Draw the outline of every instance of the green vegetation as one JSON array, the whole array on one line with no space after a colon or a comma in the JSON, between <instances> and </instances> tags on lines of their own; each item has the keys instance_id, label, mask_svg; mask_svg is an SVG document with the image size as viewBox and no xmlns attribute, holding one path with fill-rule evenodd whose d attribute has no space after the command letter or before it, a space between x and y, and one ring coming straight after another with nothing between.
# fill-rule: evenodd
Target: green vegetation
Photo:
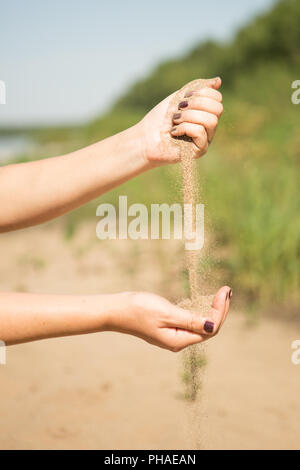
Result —
<instances>
[{"instance_id":1,"label":"green vegetation","mask_svg":"<svg viewBox=\"0 0 300 470\"><path fill-rule=\"evenodd\" d=\"M216 256L222 259L217 266L225 281L231 285L235 293L241 293L251 303L269 306L298 305L300 294L300 200L298 185L300 165L299 153L300 141L299 125L300 105L293 105L291 101L291 83L300 77L300 2L296 0L283 0L276 3L271 11L253 20L239 31L230 43L222 44L212 41L201 44L186 55L159 65L149 77L136 83L115 104L109 112L80 130L80 141L85 144L119 131L133 124L163 98L189 81L201 77L221 76L223 80L224 112L215 141L208 154L199 164L204 184L206 211L212 222L214 237L218 242ZM103 197L100 201L115 202L118 194L127 194L130 202L142 202L146 203L178 200L179 194L176 185L177 168L162 168L141 176ZM97 201L64 217L68 226L67 235L71 236L79 222L86 216L95 216ZM74 130L69 130L64 133L70 138Z\"/></svg>"},{"instance_id":2,"label":"green vegetation","mask_svg":"<svg viewBox=\"0 0 300 470\"><path fill-rule=\"evenodd\" d=\"M300 3L296 0L285 0L275 4L271 11L257 18L239 31L233 41L227 45L210 42L201 44L184 57L161 64L148 78L135 84L115 105L109 114L89 126L87 132L92 139L120 130L133 123L162 99L186 82L198 77L211 77L219 75L223 78L224 112L216 138L208 155L199 163L201 175L205 180L204 188L207 211L212 220L215 236L224 253L219 265L225 281L231 284L235 292L243 293L248 301L263 305L288 304L298 304L300 292L300 199L298 187L300 165L299 152L300 143L299 130L300 107L291 103L291 82L299 78L300 52ZM140 177L133 183L126 184L126 192L135 199L152 202L170 197L170 191L163 197L168 188L172 187L174 196L176 171L161 170ZM156 196L148 192L148 188L155 188Z\"/></svg>"}]
</instances>

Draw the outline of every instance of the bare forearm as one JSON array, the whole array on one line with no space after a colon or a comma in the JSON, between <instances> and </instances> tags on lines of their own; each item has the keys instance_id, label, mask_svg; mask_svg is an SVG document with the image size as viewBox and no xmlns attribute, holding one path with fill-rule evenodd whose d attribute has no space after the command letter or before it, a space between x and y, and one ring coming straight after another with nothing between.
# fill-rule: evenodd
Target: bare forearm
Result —
<instances>
[{"instance_id":1,"label":"bare forearm","mask_svg":"<svg viewBox=\"0 0 300 470\"><path fill-rule=\"evenodd\" d=\"M42 223L65 213L85 203L149 168L143 156L139 144L136 128L133 127L121 133L78 151L62 156L23 164L11 165L0 169L0 198L1 202L0 221L0 231L4 232Z\"/></svg>"},{"instance_id":2,"label":"bare forearm","mask_svg":"<svg viewBox=\"0 0 300 470\"><path fill-rule=\"evenodd\" d=\"M103 331L109 328L109 323L111 318L118 315L121 308L124 308L124 294L98 295L83 296L79 295L42 295L22 293L0 293L0 339L8 345L48 338L97 332Z\"/></svg>"},{"instance_id":3,"label":"bare forearm","mask_svg":"<svg viewBox=\"0 0 300 470\"><path fill-rule=\"evenodd\" d=\"M174 351L178 351L187 346L201 342L216 334L224 321L228 312L230 300L232 293L229 287L225 286L219 290L214 299L208 316L197 315L189 311L172 304L163 298L149 293L126 292L108 295L81 296L65 295L44 295L4 293L0 294L0 341L4 341L6 345L10 345L48 338L82 334L105 331L114 331L133 335L155 345Z\"/></svg>"}]
</instances>

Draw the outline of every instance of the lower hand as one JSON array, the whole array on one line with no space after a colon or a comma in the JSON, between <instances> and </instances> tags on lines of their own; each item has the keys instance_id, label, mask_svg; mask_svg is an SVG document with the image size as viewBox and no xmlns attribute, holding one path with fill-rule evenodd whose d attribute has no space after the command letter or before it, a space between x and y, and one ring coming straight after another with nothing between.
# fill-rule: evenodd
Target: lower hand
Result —
<instances>
[{"instance_id":1,"label":"lower hand","mask_svg":"<svg viewBox=\"0 0 300 470\"><path fill-rule=\"evenodd\" d=\"M213 301L209 317L202 317L187 310L181 308L173 304L161 297L150 293L128 292L116 295L122 296L120 303L122 307L119 314L114 313L108 321L106 330L127 333L143 339L149 343L172 351L177 352L190 345L202 342L217 334L228 313L231 295L231 289L225 285L217 293Z\"/></svg>"}]
</instances>

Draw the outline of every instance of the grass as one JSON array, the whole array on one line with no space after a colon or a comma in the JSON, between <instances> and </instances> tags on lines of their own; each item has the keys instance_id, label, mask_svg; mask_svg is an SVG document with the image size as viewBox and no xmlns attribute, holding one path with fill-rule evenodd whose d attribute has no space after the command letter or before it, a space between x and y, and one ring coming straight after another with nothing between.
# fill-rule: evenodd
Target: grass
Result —
<instances>
[{"instance_id":1,"label":"grass","mask_svg":"<svg viewBox=\"0 0 300 470\"><path fill-rule=\"evenodd\" d=\"M300 197L298 188L299 172L299 137L298 126L300 109L290 104L289 100L285 99L286 88L282 87L279 94L278 81L288 83L290 73L282 81L282 75L273 79L268 78L270 88L277 91L277 101L282 104L276 113L269 108L269 103L261 102L259 107L245 101L228 103L231 115L227 118L209 158L203 161L205 176L205 192L217 239L222 246L226 248L221 267L232 281L233 287L244 294L247 299L259 305L270 305L280 303L288 303L295 304L299 302L300 282L300 214ZM265 84L260 77L260 82L265 89ZM237 122L238 118L241 122L241 127Z\"/></svg>"}]
</instances>

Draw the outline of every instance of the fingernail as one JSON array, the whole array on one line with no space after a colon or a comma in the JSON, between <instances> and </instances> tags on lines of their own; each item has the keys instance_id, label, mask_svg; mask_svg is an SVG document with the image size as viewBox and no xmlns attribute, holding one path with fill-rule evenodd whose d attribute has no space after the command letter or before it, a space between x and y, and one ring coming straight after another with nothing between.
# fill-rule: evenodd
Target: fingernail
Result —
<instances>
[{"instance_id":1,"label":"fingernail","mask_svg":"<svg viewBox=\"0 0 300 470\"><path fill-rule=\"evenodd\" d=\"M177 127L173 127L170 132L172 133L176 131L177 129Z\"/></svg>"},{"instance_id":2,"label":"fingernail","mask_svg":"<svg viewBox=\"0 0 300 470\"><path fill-rule=\"evenodd\" d=\"M191 97L192 96L194 92L192 91L188 91L190 92L185 92L187 93L183 96L186 98Z\"/></svg>"},{"instance_id":3,"label":"fingernail","mask_svg":"<svg viewBox=\"0 0 300 470\"><path fill-rule=\"evenodd\" d=\"M214 323L210 321L206 321L204 324L204 331L206 331L208 333L212 333L214 328Z\"/></svg>"},{"instance_id":4,"label":"fingernail","mask_svg":"<svg viewBox=\"0 0 300 470\"><path fill-rule=\"evenodd\" d=\"M228 295L231 300L232 295L232 291L231 288Z\"/></svg>"},{"instance_id":5,"label":"fingernail","mask_svg":"<svg viewBox=\"0 0 300 470\"><path fill-rule=\"evenodd\" d=\"M181 117L181 113L176 113L173 115L173 119L175 120L180 118Z\"/></svg>"},{"instance_id":6,"label":"fingernail","mask_svg":"<svg viewBox=\"0 0 300 470\"><path fill-rule=\"evenodd\" d=\"M186 108L188 105L188 101L183 101L179 103L178 108L178 109L182 108Z\"/></svg>"}]
</instances>

